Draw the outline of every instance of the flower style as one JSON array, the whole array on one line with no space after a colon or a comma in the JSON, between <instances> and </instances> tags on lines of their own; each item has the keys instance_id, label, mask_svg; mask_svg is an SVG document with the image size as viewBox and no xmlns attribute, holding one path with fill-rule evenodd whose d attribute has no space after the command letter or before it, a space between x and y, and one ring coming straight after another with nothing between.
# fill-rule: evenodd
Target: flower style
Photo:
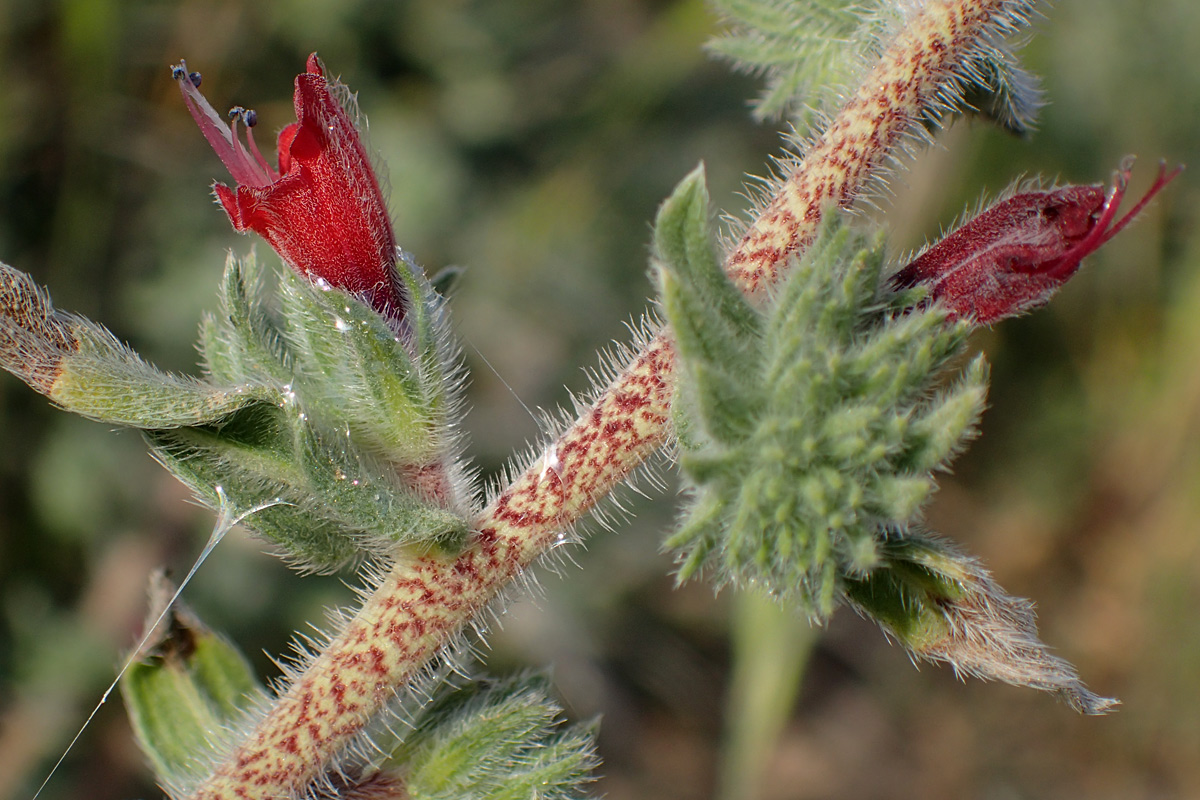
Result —
<instances>
[{"instance_id":1,"label":"flower style","mask_svg":"<svg viewBox=\"0 0 1200 800\"><path fill-rule=\"evenodd\" d=\"M998 203L963 225L892 276L891 287L898 290L927 284L930 300L940 300L954 318L967 318L983 326L1043 305L1078 269L1083 258L1098 249L1127 225L1183 168L1168 171L1163 163L1155 183L1127 214L1117 221L1116 215L1128 184L1133 161L1130 156L1119 166L1112 189L1106 193L1102 185L1073 185L1047 190L1020 193Z\"/></svg>"},{"instance_id":2,"label":"flower style","mask_svg":"<svg viewBox=\"0 0 1200 800\"><path fill-rule=\"evenodd\" d=\"M294 99L297 121L283 128L278 137L278 170L272 168L256 146L252 131L258 119L255 111L234 106L226 123L200 92L201 74L189 71L183 61L171 70L195 121L236 182L236 188L215 182L215 194L237 232L254 231L263 237L293 269L318 285L326 285L355 294L395 323L403 319L406 294L396 275L396 244L382 193L355 125L333 93L315 52L308 59L306 72L296 77ZM238 122L246 127L246 145L239 139Z\"/></svg>"}]
</instances>

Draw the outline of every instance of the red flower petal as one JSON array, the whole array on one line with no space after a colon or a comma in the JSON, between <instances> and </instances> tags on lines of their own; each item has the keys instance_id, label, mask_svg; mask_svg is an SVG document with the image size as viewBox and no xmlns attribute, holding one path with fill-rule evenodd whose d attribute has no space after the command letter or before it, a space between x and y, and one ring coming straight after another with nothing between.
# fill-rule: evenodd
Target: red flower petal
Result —
<instances>
[{"instance_id":1,"label":"red flower petal","mask_svg":"<svg viewBox=\"0 0 1200 800\"><path fill-rule=\"evenodd\" d=\"M275 174L260 156L247 127L249 150L237 138L237 120L251 122L245 111L234 109L232 125L227 126L197 90L198 76L193 80L183 64L173 70L193 116L238 184L235 189L218 182L213 189L237 232L254 231L263 237L293 269L319 285L326 285L358 295L377 310L396 320L403 316L405 296L396 274L396 244L383 197L358 132L342 105L332 94L316 54L310 55L306 72L296 77L294 99L297 121L283 128L278 139L279 172Z\"/></svg>"}]
</instances>

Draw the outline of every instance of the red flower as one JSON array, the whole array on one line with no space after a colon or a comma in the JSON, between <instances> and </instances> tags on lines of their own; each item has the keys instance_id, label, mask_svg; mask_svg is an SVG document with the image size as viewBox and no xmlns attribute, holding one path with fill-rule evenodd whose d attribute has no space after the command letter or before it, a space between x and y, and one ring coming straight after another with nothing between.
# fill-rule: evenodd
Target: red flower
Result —
<instances>
[{"instance_id":1,"label":"red flower","mask_svg":"<svg viewBox=\"0 0 1200 800\"><path fill-rule=\"evenodd\" d=\"M1156 182L1125 216L1117 221L1116 214L1128 184L1133 158L1127 158L1119 168L1113 189L1106 193L1102 185L1070 186L1049 190L1020 193L992 206L932 246L891 278L891 287L897 290L927 284L930 299L942 301L953 318L963 317L983 326L1043 305L1078 270L1082 259L1100 247L1126 226L1183 167L1168 172L1162 164Z\"/></svg>"},{"instance_id":2,"label":"red flower","mask_svg":"<svg viewBox=\"0 0 1200 800\"><path fill-rule=\"evenodd\" d=\"M383 197L358 132L342 105L333 95L315 53L308 58L307 71L296 78L294 100L297 121L283 128L278 137L278 171L272 168L257 149L251 130L258 120L254 111L239 107L231 108L228 125L199 91L200 77L182 62L171 70L195 121L238 185L234 189L217 182L213 189L237 232L254 231L263 237L292 268L318 285L328 285L357 295L377 310L398 321L404 316L405 296L396 274L397 247ZM246 126L246 146L239 139L238 122Z\"/></svg>"}]
</instances>

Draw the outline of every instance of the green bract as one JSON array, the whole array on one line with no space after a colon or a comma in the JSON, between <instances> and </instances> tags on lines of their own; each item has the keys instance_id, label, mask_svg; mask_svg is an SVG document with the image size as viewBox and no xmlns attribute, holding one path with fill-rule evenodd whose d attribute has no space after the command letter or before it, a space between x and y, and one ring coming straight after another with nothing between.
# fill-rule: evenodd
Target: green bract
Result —
<instances>
[{"instance_id":1,"label":"green bract","mask_svg":"<svg viewBox=\"0 0 1200 800\"><path fill-rule=\"evenodd\" d=\"M947 363L962 350L968 326L948 323L940 308L891 307L879 299L882 248L837 221L825 225L763 309L753 308L723 274L712 248L707 197L699 169L683 181L660 211L655 231L655 254L663 308L678 345L680 376L675 412L680 444L680 465L693 490L678 531L667 542L679 554L681 581L709 565L719 583L761 584L774 593L798 599L808 613L821 619L832 611L846 576L864 576L878 563L877 542L883 528L902 528L915 519L936 485L932 472L945 464L971 432L984 405L986 372L982 358L974 359L953 385L936 391Z\"/></svg>"},{"instance_id":2,"label":"green bract","mask_svg":"<svg viewBox=\"0 0 1200 800\"><path fill-rule=\"evenodd\" d=\"M391 555L409 545L457 548L466 536L469 499L463 496L455 437L450 432L459 380L453 352L443 329L441 301L411 264L402 261L399 271L409 302L401 323L393 324L350 294L313 285L283 269L277 310L270 307L270 293L252 257L241 262L230 258L222 285L222 316L204 320L200 346L209 380L173 375L156 370L97 323L57 310L25 274L0 265L0 303L4 312L0 341L0 363L68 410L98 420L142 429L156 457L204 501L245 519L245 524L280 546L295 563L312 570L331 570L369 554Z\"/></svg>"},{"instance_id":3,"label":"green bract","mask_svg":"<svg viewBox=\"0 0 1200 800\"><path fill-rule=\"evenodd\" d=\"M875 619L917 657L951 663L958 674L1050 691L1077 710L1089 714L1106 713L1117 701L1096 695L1083 685L1072 665L1052 655L1038 638L1031 602L1008 595L976 561L945 542L920 532L884 531L879 540L880 564L864 576L844 578L844 588L848 601L861 612Z\"/></svg>"},{"instance_id":4,"label":"green bract","mask_svg":"<svg viewBox=\"0 0 1200 800\"><path fill-rule=\"evenodd\" d=\"M455 369L440 329L440 301L414 274L402 268L413 301L402 330L394 330L383 317L357 299L341 291L315 286L287 271L282 272L278 315L267 306L265 284L252 257L242 262L230 258L222 288L223 317L206 319L202 332L203 360L214 380L268 384L275 398L204 426L147 433L162 463L211 504L226 503L239 512L266 505L245 523L285 548L298 563L318 571L335 568L366 552L389 553L398 545L434 542L455 549L466 535L465 500L434 494L416 480L429 472L449 482L455 454L448 417L454 406Z\"/></svg>"},{"instance_id":5,"label":"green bract","mask_svg":"<svg viewBox=\"0 0 1200 800\"><path fill-rule=\"evenodd\" d=\"M229 730L239 725L252 705L266 696L243 655L230 643L204 626L191 613L176 608L166 615L160 634L146 646L122 677L120 685L132 726L159 782L175 796L182 796L210 771L213 750Z\"/></svg>"},{"instance_id":6,"label":"green bract","mask_svg":"<svg viewBox=\"0 0 1200 800\"><path fill-rule=\"evenodd\" d=\"M588 773L596 766L594 725L562 725L561 709L548 698L549 680L539 674L490 684L476 684L443 693L416 718L413 731L391 758L405 768L407 795L415 800L456 800L467 797L479 800L569 800L582 796L581 787L591 780Z\"/></svg>"}]
</instances>

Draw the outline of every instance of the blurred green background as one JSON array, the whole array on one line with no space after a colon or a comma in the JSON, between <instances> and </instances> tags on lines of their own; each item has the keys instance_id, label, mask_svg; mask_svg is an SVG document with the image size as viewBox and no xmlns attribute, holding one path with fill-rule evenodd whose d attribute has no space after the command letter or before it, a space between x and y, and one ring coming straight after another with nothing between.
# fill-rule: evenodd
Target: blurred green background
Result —
<instances>
[{"instance_id":1,"label":"blurred green background","mask_svg":"<svg viewBox=\"0 0 1200 800\"><path fill-rule=\"evenodd\" d=\"M773 128L752 124L745 105L757 85L700 52L717 25L701 0L320 1L0 0L0 257L49 287L58 306L98 319L160 366L193 371L195 326L213 300L225 253L255 245L231 232L207 187L224 172L185 112L167 67L186 56L216 106L255 106L265 135L291 121L291 81L313 49L357 92L388 182L399 241L430 269L467 266L452 306L472 371L471 454L487 476L539 432L504 382L529 406L557 407L588 385L583 371L647 304L646 243L655 206L699 159L706 162L715 203L738 213L743 174L759 174L780 144ZM1163 798L1200 796L1200 260L1194 175L1186 172L1134 225L1100 252L1049 308L976 336L994 364L991 404L980 439L959 462L929 512L930 524L983 558L1006 589L1038 601L1044 639L1077 665L1092 688L1125 701L1113 717L1084 719L1039 693L957 680L948 668L916 668L873 627L843 612L819 636L797 697L777 696L787 715L777 746L760 748L760 798ZM28 798L107 686L139 628L147 572L162 563L181 576L202 547L212 521L147 455L138 436L66 416L6 374L0 377L0 798ZM491 644L490 671L553 663L560 697L573 718L603 714L601 792L612 800L705 798L717 791L726 689L736 658L729 642L731 598L697 584L675 592L657 545L673 514L669 495L628 499L638 518L563 554L560 575L539 569L539 599L518 599ZM895 196L881 199L898 256L1019 175L1041 174L1073 182L1104 182L1124 154L1140 153L1131 196L1148 186L1158 157L1200 165L1200 7L1191 0L1058 0L1024 54L1051 99L1032 140L1012 139L977 122L959 121L889 183ZM323 622L322 607L350 602L338 579L299 579L237 532L204 564L185 599L250 653L285 653L291 631ZM155 795L114 696L88 729L42 797L124 798ZM763 661L777 678L795 671L783 659Z\"/></svg>"}]
</instances>

